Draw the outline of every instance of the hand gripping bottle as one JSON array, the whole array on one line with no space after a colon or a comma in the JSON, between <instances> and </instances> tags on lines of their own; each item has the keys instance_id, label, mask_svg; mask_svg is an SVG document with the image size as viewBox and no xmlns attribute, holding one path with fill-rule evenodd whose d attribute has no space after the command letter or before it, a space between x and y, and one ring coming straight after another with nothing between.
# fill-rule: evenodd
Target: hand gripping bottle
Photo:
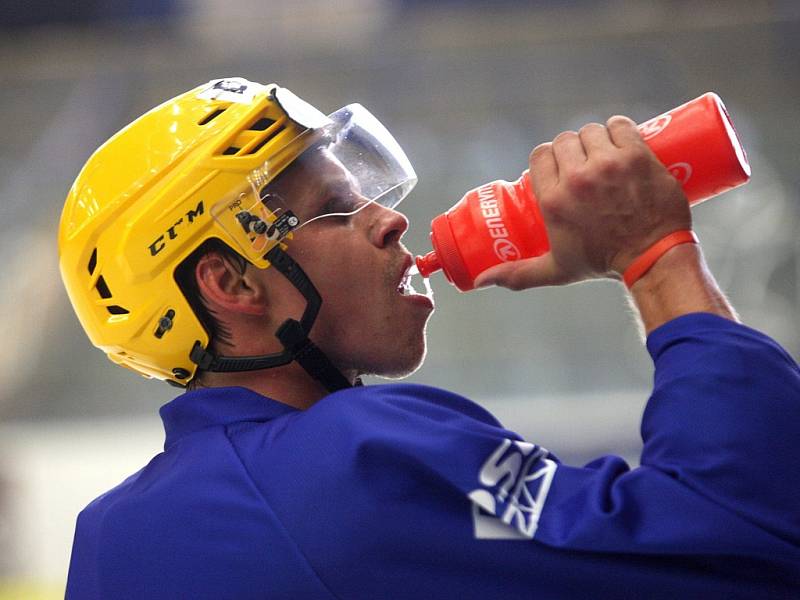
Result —
<instances>
[{"instance_id":1,"label":"hand gripping bottle","mask_svg":"<svg viewBox=\"0 0 800 600\"><path fill-rule=\"evenodd\" d=\"M445 213L438 216L431 222L431 238L433 251L416 259L418 271L425 277L441 269L449 281L462 291L474 290L474 280L483 271L497 264L542 255L550 249L546 231L526 170L516 182L494 181L467 192L461 200ZM747 182L751 171L745 152L737 137L731 120L721 100L715 93L709 92L664 114L649 120L638 127L643 138L658 158L681 184L691 206Z\"/></svg>"}]
</instances>

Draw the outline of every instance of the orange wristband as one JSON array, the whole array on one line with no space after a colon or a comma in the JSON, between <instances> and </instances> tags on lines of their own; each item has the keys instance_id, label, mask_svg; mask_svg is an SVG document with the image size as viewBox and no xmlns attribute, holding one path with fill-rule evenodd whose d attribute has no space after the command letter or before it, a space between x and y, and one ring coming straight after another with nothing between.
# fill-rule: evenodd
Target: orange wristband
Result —
<instances>
[{"instance_id":1,"label":"orange wristband","mask_svg":"<svg viewBox=\"0 0 800 600\"><path fill-rule=\"evenodd\" d=\"M666 236L651 246L628 266L623 275L623 280L627 288L630 289L636 281L646 274L655 263L669 250L675 246L685 243L700 243L692 230L678 230Z\"/></svg>"}]
</instances>

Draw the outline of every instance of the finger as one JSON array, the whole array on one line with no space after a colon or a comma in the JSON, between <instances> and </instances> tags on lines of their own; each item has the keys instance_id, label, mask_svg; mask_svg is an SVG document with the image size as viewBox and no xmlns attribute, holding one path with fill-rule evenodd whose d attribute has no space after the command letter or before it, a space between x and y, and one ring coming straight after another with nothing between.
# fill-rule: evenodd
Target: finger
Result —
<instances>
[{"instance_id":1,"label":"finger","mask_svg":"<svg viewBox=\"0 0 800 600\"><path fill-rule=\"evenodd\" d=\"M599 152L606 152L615 148L614 144L611 140L609 133L606 127L598 123L590 123L581 128L579 132L579 136L585 152L589 159L595 154Z\"/></svg>"},{"instance_id":2,"label":"finger","mask_svg":"<svg viewBox=\"0 0 800 600\"><path fill-rule=\"evenodd\" d=\"M550 252L541 256L500 264L490 268L478 275L475 280L475 285L479 288L495 285L513 290L518 290L567 283L568 279L558 267L553 259Z\"/></svg>"},{"instance_id":3,"label":"finger","mask_svg":"<svg viewBox=\"0 0 800 600\"><path fill-rule=\"evenodd\" d=\"M582 167L586 163L587 157L580 139L577 133L573 131L560 133L553 141L553 153L559 169L559 174Z\"/></svg>"},{"instance_id":4,"label":"finger","mask_svg":"<svg viewBox=\"0 0 800 600\"><path fill-rule=\"evenodd\" d=\"M607 128L611 140L613 144L620 148L644 144L640 133L634 121L627 117L620 115L610 117L607 121Z\"/></svg>"},{"instance_id":5,"label":"finger","mask_svg":"<svg viewBox=\"0 0 800 600\"><path fill-rule=\"evenodd\" d=\"M543 190L550 188L557 184L558 180L558 167L553 154L551 143L545 143L534 148L529 158L530 172L529 176L535 195L541 197Z\"/></svg>"}]
</instances>

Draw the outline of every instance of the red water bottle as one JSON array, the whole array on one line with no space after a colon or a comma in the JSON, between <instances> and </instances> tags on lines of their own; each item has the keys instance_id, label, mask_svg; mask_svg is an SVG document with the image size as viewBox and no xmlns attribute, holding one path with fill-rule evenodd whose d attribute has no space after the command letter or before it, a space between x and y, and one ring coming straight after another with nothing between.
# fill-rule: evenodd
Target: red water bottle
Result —
<instances>
[{"instance_id":1,"label":"red water bottle","mask_svg":"<svg viewBox=\"0 0 800 600\"><path fill-rule=\"evenodd\" d=\"M449 281L462 291L474 290L474 280L480 273L497 264L542 255L550 248L541 214L526 170L516 182L494 181L467 192L461 200L445 213L438 216L431 222L431 239L434 251L415 259L419 271L425 278L441 268ZM723 103L715 93L710 92L638 126L644 140L674 177L680 181L688 202L692 205L748 182L751 171L746 155Z\"/></svg>"}]
</instances>

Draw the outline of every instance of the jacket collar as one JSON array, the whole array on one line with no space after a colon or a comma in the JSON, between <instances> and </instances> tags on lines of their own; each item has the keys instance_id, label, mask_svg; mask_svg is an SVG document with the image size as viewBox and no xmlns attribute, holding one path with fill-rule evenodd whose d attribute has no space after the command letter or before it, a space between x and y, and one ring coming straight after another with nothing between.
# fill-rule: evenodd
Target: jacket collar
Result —
<instances>
[{"instance_id":1,"label":"jacket collar","mask_svg":"<svg viewBox=\"0 0 800 600\"><path fill-rule=\"evenodd\" d=\"M163 422L166 435L165 450L184 436L209 427L222 426L244 421L266 422L286 414L299 411L295 408L259 394L244 387L221 387L217 388L204 388L187 392L161 407L159 412Z\"/></svg>"}]
</instances>

